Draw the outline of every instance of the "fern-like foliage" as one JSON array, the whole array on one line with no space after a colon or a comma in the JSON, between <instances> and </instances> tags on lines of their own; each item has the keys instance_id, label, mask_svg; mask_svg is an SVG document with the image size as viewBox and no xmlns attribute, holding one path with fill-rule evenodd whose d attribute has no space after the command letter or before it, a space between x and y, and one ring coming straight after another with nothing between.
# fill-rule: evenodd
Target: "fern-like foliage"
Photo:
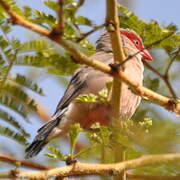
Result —
<instances>
[{"instance_id":1,"label":"fern-like foliage","mask_svg":"<svg viewBox=\"0 0 180 180\"><path fill-rule=\"evenodd\" d=\"M35 43L27 42L23 44L18 40L8 35L11 33L11 28L3 18L0 21L0 107L2 107L0 110L0 124L3 122L8 125L0 125L0 134L8 137L22 144L27 144L25 137L28 137L29 135L24 128L20 125L19 116L21 116L28 123L28 113L36 113L37 111L35 100L30 97L26 90L29 89L40 95L43 95L43 90L35 83L26 77L20 74L12 74L11 71L14 66L20 52L22 53L26 50L34 50L39 47L39 50L45 47L38 42ZM11 6L16 6L12 2ZM19 7L15 10L19 12Z\"/></svg>"},{"instance_id":2,"label":"fern-like foliage","mask_svg":"<svg viewBox=\"0 0 180 180\"><path fill-rule=\"evenodd\" d=\"M158 43L153 45L153 48L163 48L169 55L178 48L180 47L180 36L177 32L176 34L177 28L175 25L171 24L165 27L161 27L157 21L153 20L149 23L145 22L144 21L140 19L132 12L129 9L122 6L119 6L120 11L124 14L120 17L122 26L126 28L134 29L143 39L144 43L148 45L165 37L173 32L175 33L170 36L170 37L163 40ZM176 59L177 61L179 58L179 56L177 56Z\"/></svg>"}]
</instances>

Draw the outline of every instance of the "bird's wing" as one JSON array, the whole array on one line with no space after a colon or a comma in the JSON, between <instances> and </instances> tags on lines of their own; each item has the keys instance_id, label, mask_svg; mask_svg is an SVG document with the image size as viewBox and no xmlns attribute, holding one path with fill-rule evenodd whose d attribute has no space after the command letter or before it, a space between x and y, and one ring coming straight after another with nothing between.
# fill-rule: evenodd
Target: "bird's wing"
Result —
<instances>
[{"instance_id":1,"label":"bird's wing","mask_svg":"<svg viewBox=\"0 0 180 180\"><path fill-rule=\"evenodd\" d=\"M68 106L74 98L76 98L80 93L81 95L81 90L84 88L86 88L86 77L87 75L85 71L86 67L83 67L75 73L70 82L66 91L65 92L63 97L59 103L53 116L51 120L45 124L37 131L38 133L33 141L26 149L26 154L25 158L27 159L32 157L38 154L42 149L48 142L47 139L55 127L57 127L68 108Z\"/></svg>"},{"instance_id":2,"label":"bird's wing","mask_svg":"<svg viewBox=\"0 0 180 180\"><path fill-rule=\"evenodd\" d=\"M72 101L74 99L83 92L83 90L87 88L92 88L88 86L91 86L89 81L95 80L96 81L99 75L104 76L104 73L101 72L94 69L95 68L89 67L84 65L84 66L79 69L72 78L63 96L58 105L54 114L55 117L57 117L59 112L61 111L69 105ZM97 60L101 61L106 64L112 63L113 61L113 56L112 52L108 53L104 51L100 51L91 56L93 58Z\"/></svg>"},{"instance_id":3,"label":"bird's wing","mask_svg":"<svg viewBox=\"0 0 180 180\"><path fill-rule=\"evenodd\" d=\"M77 96L81 94L81 90L87 87L86 81L87 73L84 71L86 71L86 67L82 67L84 68L79 69L72 78L62 98L57 106L56 110L53 116L58 116L59 112L61 111L69 105Z\"/></svg>"}]
</instances>

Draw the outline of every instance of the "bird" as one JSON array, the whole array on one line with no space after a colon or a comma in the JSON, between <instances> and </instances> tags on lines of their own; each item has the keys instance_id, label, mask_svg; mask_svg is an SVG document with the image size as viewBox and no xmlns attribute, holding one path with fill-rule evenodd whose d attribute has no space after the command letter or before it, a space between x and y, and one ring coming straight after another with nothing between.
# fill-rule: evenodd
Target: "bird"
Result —
<instances>
[{"instance_id":1,"label":"bird","mask_svg":"<svg viewBox=\"0 0 180 180\"><path fill-rule=\"evenodd\" d=\"M44 147L47 144L53 139L64 135L69 131L71 126L75 123L79 123L82 128L87 130L91 127L93 123L99 122L101 126L102 125L108 126L112 118L112 109L110 104L100 104L84 102L77 102L76 98L80 95L92 93L92 94L96 94L105 88L107 82L110 82L114 79L109 75L97 70L92 67L86 65L82 65L74 74L71 79L64 94L59 103L54 114L49 121L45 124L38 130L36 135L32 143L26 148L25 153L25 158L28 159L33 157L37 155ZM143 82L143 70L144 72L143 60L154 60L150 54L145 47L141 38L134 30L120 28L119 32L121 36L122 46L126 54L131 57L124 65L124 73L142 86ZM133 93L131 89L124 83L122 83L122 87L119 118L127 117L131 118L140 103L141 97ZM113 63L113 52L109 32L104 32L97 41L96 51L91 57L95 59L108 65Z\"/></svg>"}]
</instances>

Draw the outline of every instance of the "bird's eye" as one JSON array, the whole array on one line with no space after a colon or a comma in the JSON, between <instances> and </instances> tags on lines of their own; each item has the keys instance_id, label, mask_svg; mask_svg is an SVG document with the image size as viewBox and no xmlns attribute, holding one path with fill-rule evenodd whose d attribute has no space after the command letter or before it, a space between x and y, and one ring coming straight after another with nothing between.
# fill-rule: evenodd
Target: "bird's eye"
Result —
<instances>
[{"instance_id":1,"label":"bird's eye","mask_svg":"<svg viewBox=\"0 0 180 180\"><path fill-rule=\"evenodd\" d=\"M134 43L137 45L139 45L139 41L138 40L134 40Z\"/></svg>"}]
</instances>

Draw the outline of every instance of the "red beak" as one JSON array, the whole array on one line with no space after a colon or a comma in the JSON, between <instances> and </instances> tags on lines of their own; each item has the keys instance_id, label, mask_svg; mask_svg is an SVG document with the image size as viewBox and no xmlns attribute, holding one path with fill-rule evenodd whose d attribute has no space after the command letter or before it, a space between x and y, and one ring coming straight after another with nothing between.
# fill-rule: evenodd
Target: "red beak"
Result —
<instances>
[{"instance_id":1,"label":"red beak","mask_svg":"<svg viewBox=\"0 0 180 180\"><path fill-rule=\"evenodd\" d=\"M153 60L153 58L147 50L146 49L144 50L140 53L144 60L145 59L151 61Z\"/></svg>"}]
</instances>

